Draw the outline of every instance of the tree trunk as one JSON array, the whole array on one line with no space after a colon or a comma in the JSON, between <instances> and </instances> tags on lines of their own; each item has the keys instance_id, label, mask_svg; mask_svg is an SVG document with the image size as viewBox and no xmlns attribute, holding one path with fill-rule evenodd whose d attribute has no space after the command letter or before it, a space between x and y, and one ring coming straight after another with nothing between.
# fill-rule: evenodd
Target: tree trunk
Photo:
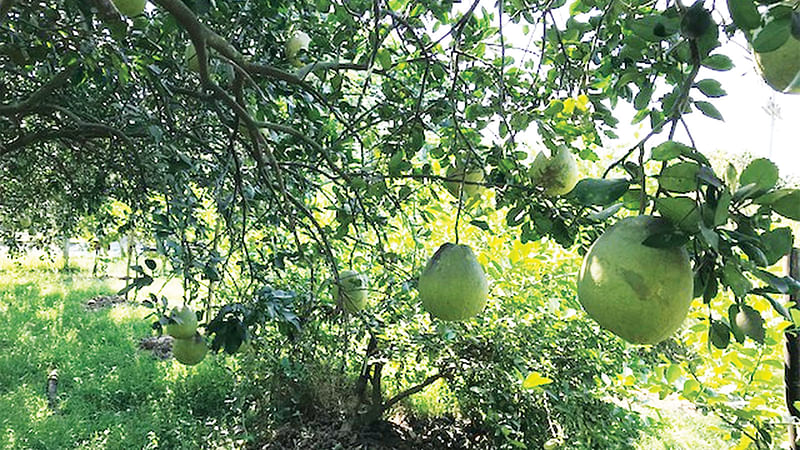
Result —
<instances>
[{"instance_id":1,"label":"tree trunk","mask_svg":"<svg viewBox=\"0 0 800 450\"><path fill-rule=\"evenodd\" d=\"M127 252L126 269L125 280L126 286L130 281L131 263L134 245L133 244L133 235L134 234L130 233L127 238ZM125 296L126 300L129 300L129 295L130 291L126 291Z\"/></svg>"},{"instance_id":2,"label":"tree trunk","mask_svg":"<svg viewBox=\"0 0 800 450\"><path fill-rule=\"evenodd\" d=\"M793 421L800 418L800 412L795 406L795 402L800 401L800 330L795 326L787 328L785 335L785 372L784 376L785 384L785 394L787 407ZM800 281L800 249L794 248L790 253L789 257L788 268L789 276ZM797 450L797 430L795 424L789 424L789 431L790 449ZM797 295L791 295L790 300L797 303L800 297ZM800 309L797 305L793 305L792 309Z\"/></svg>"},{"instance_id":3,"label":"tree trunk","mask_svg":"<svg viewBox=\"0 0 800 450\"><path fill-rule=\"evenodd\" d=\"M62 270L67 271L69 270L70 260L70 239L68 234L64 234L62 244L62 248L63 266Z\"/></svg>"}]
</instances>

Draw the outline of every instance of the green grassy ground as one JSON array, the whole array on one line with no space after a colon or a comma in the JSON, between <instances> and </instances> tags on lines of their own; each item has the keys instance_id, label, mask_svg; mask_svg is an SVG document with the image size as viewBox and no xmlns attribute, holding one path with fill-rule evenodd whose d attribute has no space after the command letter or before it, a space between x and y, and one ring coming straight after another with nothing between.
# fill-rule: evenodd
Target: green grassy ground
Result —
<instances>
[{"instance_id":1,"label":"green grassy ground","mask_svg":"<svg viewBox=\"0 0 800 450\"><path fill-rule=\"evenodd\" d=\"M51 449L74 448L96 449L183 448L224 448L241 447L233 440L238 422L234 380L229 365L236 362L211 356L198 366L186 368L173 361L159 361L137 347L138 339L152 334L148 322L141 319L148 313L144 308L126 305L89 312L82 306L90 297L114 292L108 285L77 273L69 276L37 271L5 270L0 273L0 424L0 448L17 449ZM58 411L49 408L46 394L47 378L52 368L58 371Z\"/></svg>"}]
</instances>

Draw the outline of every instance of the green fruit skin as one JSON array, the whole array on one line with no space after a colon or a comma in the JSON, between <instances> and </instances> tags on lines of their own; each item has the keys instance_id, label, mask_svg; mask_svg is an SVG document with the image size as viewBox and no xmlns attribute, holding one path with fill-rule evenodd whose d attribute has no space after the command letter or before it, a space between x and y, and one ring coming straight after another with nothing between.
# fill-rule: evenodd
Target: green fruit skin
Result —
<instances>
[{"instance_id":1,"label":"green fruit skin","mask_svg":"<svg viewBox=\"0 0 800 450\"><path fill-rule=\"evenodd\" d=\"M173 342L172 352L175 359L182 364L187 365L194 365L203 360L206 355L208 349L204 339L200 335L196 334L188 339L175 339Z\"/></svg>"},{"instance_id":2,"label":"green fruit skin","mask_svg":"<svg viewBox=\"0 0 800 450\"><path fill-rule=\"evenodd\" d=\"M134 17L139 15L143 13L145 8L146 0L113 0L114 5L120 13L128 17Z\"/></svg>"},{"instance_id":3,"label":"green fruit skin","mask_svg":"<svg viewBox=\"0 0 800 450\"><path fill-rule=\"evenodd\" d=\"M476 183L482 183L485 181L483 169L470 169L464 176L464 170L451 166L447 171L445 175L447 179L456 179L460 180L463 176L465 182ZM485 187L477 184L465 184L463 186L463 192L464 198L469 198L479 196L485 191ZM448 181L444 183L446 188L455 198L459 198L459 189L462 184L458 181Z\"/></svg>"},{"instance_id":4,"label":"green fruit skin","mask_svg":"<svg viewBox=\"0 0 800 450\"><path fill-rule=\"evenodd\" d=\"M693 297L693 275L687 252L684 248L654 248L645 246L640 243L666 224L661 219L650 216L638 216L623 219L608 229L591 247L584 259L577 283L578 298L587 313L604 328L633 344L655 344L667 338L678 329L686 316Z\"/></svg>"},{"instance_id":5,"label":"green fruit skin","mask_svg":"<svg viewBox=\"0 0 800 450\"><path fill-rule=\"evenodd\" d=\"M469 246L445 243L437 251L427 264L419 279L419 294L423 307L433 316L443 320L463 320L473 317L482 311L486 303L488 294L488 283L482 268Z\"/></svg>"},{"instance_id":6,"label":"green fruit skin","mask_svg":"<svg viewBox=\"0 0 800 450\"><path fill-rule=\"evenodd\" d=\"M779 92L791 94L796 94L800 93L800 51L800 41L790 35L786 43L774 51L754 54L757 66L762 77L770 87Z\"/></svg>"},{"instance_id":7,"label":"green fruit skin","mask_svg":"<svg viewBox=\"0 0 800 450\"><path fill-rule=\"evenodd\" d=\"M298 32L292 36L286 44L285 52L288 59L294 59L301 50L308 50L310 42L310 36L304 32Z\"/></svg>"},{"instance_id":8,"label":"green fruit skin","mask_svg":"<svg viewBox=\"0 0 800 450\"><path fill-rule=\"evenodd\" d=\"M759 343L764 341L765 335L765 331L763 327L759 313L751 307L745 306L744 308L739 310L735 317L735 321L736 325L745 335L750 337Z\"/></svg>"},{"instance_id":9,"label":"green fruit skin","mask_svg":"<svg viewBox=\"0 0 800 450\"><path fill-rule=\"evenodd\" d=\"M196 313L186 305L180 308L172 308L171 317L180 323L168 323L166 326L167 333L174 338L179 339L188 339L195 335L198 324Z\"/></svg>"},{"instance_id":10,"label":"green fruit skin","mask_svg":"<svg viewBox=\"0 0 800 450\"><path fill-rule=\"evenodd\" d=\"M529 170L529 176L532 182L544 188L546 195L553 196L564 195L570 192L575 186L579 179L579 173L576 161L571 151L565 147L560 147L553 157L549 158L542 152L537 155Z\"/></svg>"},{"instance_id":11,"label":"green fruit skin","mask_svg":"<svg viewBox=\"0 0 800 450\"><path fill-rule=\"evenodd\" d=\"M200 68L199 59L197 58L196 51L194 46L191 42L186 45L184 56L186 67L191 71L198 73L200 72Z\"/></svg>"},{"instance_id":12,"label":"green fruit skin","mask_svg":"<svg viewBox=\"0 0 800 450\"><path fill-rule=\"evenodd\" d=\"M339 285L335 285L333 289L334 297L338 303L341 303L348 312L355 313L361 310L366 306L368 297L368 278L364 275L350 270L346 270L339 273L341 289Z\"/></svg>"}]
</instances>

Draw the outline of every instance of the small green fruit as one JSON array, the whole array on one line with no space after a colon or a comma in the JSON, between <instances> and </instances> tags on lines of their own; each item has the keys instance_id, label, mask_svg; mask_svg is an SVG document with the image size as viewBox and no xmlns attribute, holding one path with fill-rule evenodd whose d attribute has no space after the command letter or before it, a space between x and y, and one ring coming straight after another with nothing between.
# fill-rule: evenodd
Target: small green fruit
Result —
<instances>
[{"instance_id":1,"label":"small green fruit","mask_svg":"<svg viewBox=\"0 0 800 450\"><path fill-rule=\"evenodd\" d=\"M205 340L198 334L196 334L187 339L175 339L173 342L172 352L175 359L179 362L185 365L195 365L204 359L208 349Z\"/></svg>"},{"instance_id":2,"label":"small green fruit","mask_svg":"<svg viewBox=\"0 0 800 450\"><path fill-rule=\"evenodd\" d=\"M198 73L200 72L200 64L193 43L189 42L185 48L184 57L187 68L191 71Z\"/></svg>"},{"instance_id":3,"label":"small green fruit","mask_svg":"<svg viewBox=\"0 0 800 450\"><path fill-rule=\"evenodd\" d=\"M146 3L146 0L113 0L113 3L117 9L121 14L132 18L141 15L144 11Z\"/></svg>"},{"instance_id":4,"label":"small green fruit","mask_svg":"<svg viewBox=\"0 0 800 450\"><path fill-rule=\"evenodd\" d=\"M32 222L29 216L22 216L19 220L20 227L24 229L28 229L31 226Z\"/></svg>"},{"instance_id":5,"label":"small green fruit","mask_svg":"<svg viewBox=\"0 0 800 450\"><path fill-rule=\"evenodd\" d=\"M474 316L482 311L487 301L488 289L488 284L482 268L469 246L449 243L444 243L428 262L419 279L419 295L424 308L433 316L443 320L464 320Z\"/></svg>"},{"instance_id":6,"label":"small green fruit","mask_svg":"<svg viewBox=\"0 0 800 450\"><path fill-rule=\"evenodd\" d=\"M172 321L166 325L167 334L177 339L187 339L192 337L196 332L198 324L196 313L192 309L187 306L184 306L179 309L178 307L172 309L170 317Z\"/></svg>"},{"instance_id":7,"label":"small green fruit","mask_svg":"<svg viewBox=\"0 0 800 450\"><path fill-rule=\"evenodd\" d=\"M687 252L684 248L654 248L641 244L646 238L665 229L667 222L662 219L650 216L624 218L611 227L592 245L584 259L577 283L578 298L587 313L604 328L633 344L655 344L665 339L677 330L686 316L693 297L693 276Z\"/></svg>"},{"instance_id":8,"label":"small green fruit","mask_svg":"<svg viewBox=\"0 0 800 450\"><path fill-rule=\"evenodd\" d=\"M366 306L368 297L368 280L367 276L350 270L346 270L339 273L339 284L334 286L333 291L334 297L338 303L341 303L348 312L355 313L361 310Z\"/></svg>"},{"instance_id":9,"label":"small green fruit","mask_svg":"<svg viewBox=\"0 0 800 450\"><path fill-rule=\"evenodd\" d=\"M773 51L762 53L755 53L754 55L758 70L762 77L770 87L779 92L791 94L796 94L800 93L800 41L791 34L786 42L780 47Z\"/></svg>"},{"instance_id":10,"label":"small green fruit","mask_svg":"<svg viewBox=\"0 0 800 450\"><path fill-rule=\"evenodd\" d=\"M285 53L287 58L291 60L295 59L299 52L303 50L308 50L311 40L307 33L301 31L294 34L287 42L285 48Z\"/></svg>"},{"instance_id":11,"label":"small green fruit","mask_svg":"<svg viewBox=\"0 0 800 450\"><path fill-rule=\"evenodd\" d=\"M545 189L545 194L551 196L563 195L568 193L574 188L577 183L579 178L579 174L575 158L571 151L566 147L562 145L550 159L542 151L537 155L529 170L529 177L533 183L542 187Z\"/></svg>"},{"instance_id":12,"label":"small green fruit","mask_svg":"<svg viewBox=\"0 0 800 450\"><path fill-rule=\"evenodd\" d=\"M460 180L464 178L463 191L463 199L479 196L486 190L484 186L477 184L469 184L472 183L482 183L485 181L483 169L468 169L465 176L463 169L452 166L446 170L446 179L457 180L459 181L449 181L445 182L445 187L455 198L459 198L459 191L462 184Z\"/></svg>"},{"instance_id":13,"label":"small green fruit","mask_svg":"<svg viewBox=\"0 0 800 450\"><path fill-rule=\"evenodd\" d=\"M765 336L765 331L763 325L763 319L758 311L751 307L743 304L739 309L735 317L736 326L747 336L759 343L763 343Z\"/></svg>"}]
</instances>

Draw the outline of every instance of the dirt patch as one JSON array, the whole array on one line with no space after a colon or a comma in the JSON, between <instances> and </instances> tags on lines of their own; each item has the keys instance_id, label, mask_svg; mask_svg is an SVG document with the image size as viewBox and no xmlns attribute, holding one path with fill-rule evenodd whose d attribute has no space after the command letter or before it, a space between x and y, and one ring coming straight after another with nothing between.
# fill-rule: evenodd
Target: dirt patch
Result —
<instances>
[{"instance_id":1,"label":"dirt patch","mask_svg":"<svg viewBox=\"0 0 800 450\"><path fill-rule=\"evenodd\" d=\"M124 296L114 295L107 295L105 296L101 295L90 299L86 302L84 306L87 310L94 311L99 310L103 308L110 307L120 304L126 303L127 301Z\"/></svg>"},{"instance_id":2,"label":"dirt patch","mask_svg":"<svg viewBox=\"0 0 800 450\"><path fill-rule=\"evenodd\" d=\"M304 448L326 448L376 450L469 450L490 448L491 444L488 434L468 424L450 417L441 417L429 419L412 419L395 417L389 421L380 421L368 427L352 431L341 419L318 417L312 418L298 418L280 427L259 444L250 448L262 450L284 450Z\"/></svg>"},{"instance_id":3,"label":"dirt patch","mask_svg":"<svg viewBox=\"0 0 800 450\"><path fill-rule=\"evenodd\" d=\"M151 352L157 358L163 360L171 359L173 357L172 352L173 337L166 335L164 336L159 336L142 338L139 342L139 349Z\"/></svg>"}]
</instances>

